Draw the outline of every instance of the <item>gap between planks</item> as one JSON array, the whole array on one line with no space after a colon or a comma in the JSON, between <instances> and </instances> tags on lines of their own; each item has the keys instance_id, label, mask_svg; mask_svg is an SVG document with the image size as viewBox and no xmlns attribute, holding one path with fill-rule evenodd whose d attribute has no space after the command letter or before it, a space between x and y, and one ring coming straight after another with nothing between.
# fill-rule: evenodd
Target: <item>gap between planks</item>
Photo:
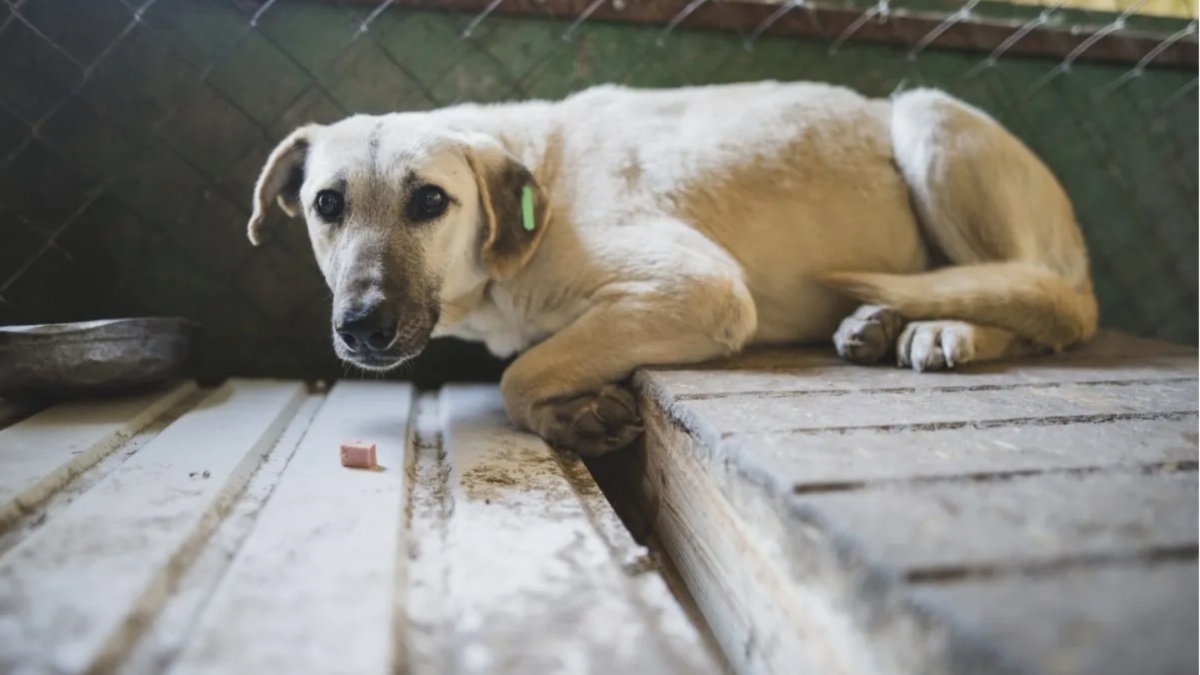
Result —
<instances>
[{"instance_id":1,"label":"gap between planks","mask_svg":"<svg viewBox=\"0 0 1200 675\"><path fill-rule=\"evenodd\" d=\"M406 462L406 476L410 491L405 502L405 519L408 532L401 540L401 559L405 561L407 597L396 602L404 608L396 614L398 640L393 662L401 672L417 675L449 672L451 622L443 603L449 584L446 556L447 527L454 506L450 491L450 467L446 459L439 401L437 394L427 392L420 395L415 402L410 433L409 455ZM409 565L417 559L424 559L424 565Z\"/></svg>"},{"instance_id":2,"label":"gap between planks","mask_svg":"<svg viewBox=\"0 0 1200 675\"><path fill-rule=\"evenodd\" d=\"M1024 563L1006 563L1002 565L976 564L913 568L905 571L904 580L910 583L949 583L969 580L1011 577L1050 576L1061 571L1095 567L1150 564L1166 561L1196 561L1198 552L1197 543L1176 545L1156 546L1134 552L1067 554L1049 560Z\"/></svg>"},{"instance_id":3,"label":"gap between planks","mask_svg":"<svg viewBox=\"0 0 1200 675\"><path fill-rule=\"evenodd\" d=\"M417 451L413 474L431 480L412 494L413 548L409 557L410 673L574 672L722 672L654 567L647 567L646 551L634 543L578 460L562 458L537 438L511 428L495 387L447 387L436 401L427 400L418 412Z\"/></svg>"},{"instance_id":4,"label":"gap between planks","mask_svg":"<svg viewBox=\"0 0 1200 675\"><path fill-rule=\"evenodd\" d=\"M729 392L679 393L673 397L675 401L700 401L757 398L769 399L826 396L848 396L878 394L915 394L984 392L1018 390L1060 389L1083 386L1131 387L1167 383L1196 382L1196 377L1168 377L1155 378L1119 379L1103 380L999 383L954 385L872 387L815 388L799 389L743 390ZM802 377L805 373L799 372L796 377Z\"/></svg>"},{"instance_id":5,"label":"gap between planks","mask_svg":"<svg viewBox=\"0 0 1200 675\"><path fill-rule=\"evenodd\" d=\"M1116 464L1022 469L1005 471L998 470L956 474L906 476L896 478L853 481L805 483L795 485L791 490L794 495L804 495L856 491L891 486L905 486L935 483L986 483L1010 481L1032 476L1049 475L1065 475L1080 476L1102 473L1137 473L1143 475L1167 473L1197 473L1198 462L1193 460L1178 461L1161 461L1131 464Z\"/></svg>"},{"instance_id":6,"label":"gap between planks","mask_svg":"<svg viewBox=\"0 0 1200 675\"><path fill-rule=\"evenodd\" d=\"M1047 426L1063 426L1077 424L1098 424L1137 421L1177 421L1197 417L1197 410L1177 410L1173 411L1138 413L1108 413L1054 416L1024 417L963 421L946 421L906 424L883 424L869 425L774 429L769 433L782 435L807 436L836 435L862 431L874 431L899 434L909 432L932 431L943 431L961 429L983 430L1016 427ZM751 432L734 431L721 433L721 439L728 439ZM681 427L688 427L684 422L678 421Z\"/></svg>"}]
</instances>

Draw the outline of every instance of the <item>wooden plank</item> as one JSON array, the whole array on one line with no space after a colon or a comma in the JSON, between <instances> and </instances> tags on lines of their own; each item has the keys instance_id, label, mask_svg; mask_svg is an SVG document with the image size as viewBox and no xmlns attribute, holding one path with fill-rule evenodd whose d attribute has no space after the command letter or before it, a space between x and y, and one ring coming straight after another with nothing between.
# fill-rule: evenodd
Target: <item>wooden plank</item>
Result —
<instances>
[{"instance_id":1,"label":"wooden plank","mask_svg":"<svg viewBox=\"0 0 1200 675\"><path fill-rule=\"evenodd\" d=\"M713 636L705 630L702 619L694 606L687 605L673 594L667 582L667 571L660 568L661 560L655 558L647 547L637 543L597 484L587 466L576 456L559 455L558 459L565 475L587 514L589 520L606 545L614 560L625 574L633 592L633 602L642 606L648 619L674 650L686 653L695 652L694 669L715 673L721 657L715 647Z\"/></svg>"},{"instance_id":2,"label":"wooden plank","mask_svg":"<svg viewBox=\"0 0 1200 675\"><path fill-rule=\"evenodd\" d=\"M1042 574L966 580L950 584L926 584L915 593L919 600L931 608L949 610L964 629L1009 647L1014 657L1023 660L1026 671L1067 675L1191 674L1197 672L1197 623L1198 571L1195 559L1188 560L1065 569Z\"/></svg>"},{"instance_id":3,"label":"wooden plank","mask_svg":"<svg viewBox=\"0 0 1200 675\"><path fill-rule=\"evenodd\" d=\"M657 383L670 388L678 400L701 399L757 395L784 397L790 394L817 392L855 392L864 390L919 391L941 390L950 393L982 389L1057 386L1073 383L1087 384L1098 383L1148 382L1178 378L1181 369L1196 370L1197 360L1190 358L1172 358L1132 367L1111 364L1095 368L1062 367L982 368L959 372L919 373L907 369L852 367L842 363L814 367L796 372L778 373L747 371L705 371L664 374L655 378Z\"/></svg>"},{"instance_id":4,"label":"wooden plank","mask_svg":"<svg viewBox=\"0 0 1200 675\"><path fill-rule=\"evenodd\" d=\"M1025 476L992 482L962 481L911 484L805 496L798 500L801 507L822 513L830 529L861 539L871 555L887 561L888 566L911 577L945 576L987 570L1037 566L1063 561L1126 558L1162 551L1195 550L1200 522L1195 508L1180 508L1185 504L1194 505L1199 495L1194 471L1146 474L1133 472Z\"/></svg>"},{"instance_id":5,"label":"wooden plank","mask_svg":"<svg viewBox=\"0 0 1200 675\"><path fill-rule=\"evenodd\" d=\"M396 542L402 541L404 468L412 392L410 385L395 383L344 382L335 385L288 464L258 520L197 625L171 673L390 673L396 636L394 616L398 571L406 565ZM381 471L345 469L340 465L338 445L354 438L376 442Z\"/></svg>"},{"instance_id":6,"label":"wooden plank","mask_svg":"<svg viewBox=\"0 0 1200 675\"><path fill-rule=\"evenodd\" d=\"M639 373L647 432L644 458L630 453L619 475L626 491L642 496L630 521L650 520L652 533L667 550L736 669L743 672L956 673L1058 672L1041 661L1027 670L1018 638L957 617L976 608L948 597L942 602L923 602L912 589L1044 576L1132 561L1195 558L1198 523L1196 515L1197 395L1195 351L1134 344L1135 350L1071 355L1043 371L1035 359L1008 365L980 386L975 375L921 375L899 371L838 366L825 355L802 350L787 358L748 354L751 367L717 364L675 372L662 370ZM1064 630L1065 613L1011 613L1029 634ZM1125 618L1103 617L1127 626L1126 641L1138 639L1134 604ZM805 658L825 658L816 664L779 657L802 640ZM1039 588L1015 583L1006 592L1022 596ZM746 377L726 390L719 379L733 373ZM810 377L813 368L824 368L825 380ZM1126 610L1113 603L1101 609L1115 614ZM1006 604L998 591L988 602Z\"/></svg>"},{"instance_id":7,"label":"wooden plank","mask_svg":"<svg viewBox=\"0 0 1200 675\"><path fill-rule=\"evenodd\" d=\"M1084 345L1067 350L1059 354L970 364L964 370L945 373L918 373L886 364L867 366L850 364L839 358L832 347L752 347L732 357L688 366L647 368L644 372L688 374L702 372L743 371L801 374L814 367L839 366L852 370L873 373L872 378L891 371L913 375L915 379L944 377L952 379L959 373L1021 372L1064 367L1088 368L1110 364L1120 367L1181 359L1196 359L1199 351L1194 347L1141 338L1118 332L1102 331L1096 338Z\"/></svg>"},{"instance_id":8,"label":"wooden plank","mask_svg":"<svg viewBox=\"0 0 1200 675\"><path fill-rule=\"evenodd\" d=\"M113 451L123 442L196 390L193 383L182 383L165 390L128 397L67 403L53 407L0 432L0 532L12 524L15 520Z\"/></svg>"},{"instance_id":9,"label":"wooden plank","mask_svg":"<svg viewBox=\"0 0 1200 675\"><path fill-rule=\"evenodd\" d=\"M255 530L257 517L272 494L299 443L307 433L317 412L325 401L326 392L310 390L269 453L254 474L236 503L177 581L169 598L139 637L133 649L121 663L119 670L124 673L162 673L176 660L242 547Z\"/></svg>"},{"instance_id":10,"label":"wooden plank","mask_svg":"<svg viewBox=\"0 0 1200 675\"><path fill-rule=\"evenodd\" d=\"M0 562L0 645L0 672L72 672L113 667L131 647L141 627L156 614L172 586L228 510L302 400L305 390L298 384L234 380L213 391L194 408L12 550Z\"/></svg>"},{"instance_id":11,"label":"wooden plank","mask_svg":"<svg viewBox=\"0 0 1200 675\"><path fill-rule=\"evenodd\" d=\"M962 635L951 634L929 614L913 611L885 562L862 555L858 539L842 531L830 532L824 518L796 519L792 501L769 494L696 445L695 439L651 409L646 414L647 433L645 458L630 456L631 472L625 489L640 492L642 513L651 516L653 533L672 559L737 673L839 673L861 675L913 673L1013 674L994 645Z\"/></svg>"},{"instance_id":12,"label":"wooden plank","mask_svg":"<svg viewBox=\"0 0 1200 675\"><path fill-rule=\"evenodd\" d=\"M1180 371L1195 372L1197 368L1196 356L1170 356L1140 360L1132 364L1120 361L1074 362L1052 358L1013 363L978 364L959 371L918 373L912 370L885 366L866 367L849 365L834 358L821 358L804 365L777 369L742 369L659 371L653 373L652 380L661 390L670 391L676 400L743 396L750 394L785 396L794 393L905 390L917 391L940 390L951 392L978 389L1054 386L1072 383L1100 383L1147 382L1180 378Z\"/></svg>"},{"instance_id":13,"label":"wooden plank","mask_svg":"<svg viewBox=\"0 0 1200 675\"><path fill-rule=\"evenodd\" d=\"M658 415L646 415L647 452L644 463L634 456L628 460L639 468L631 471L626 490L636 494L654 537L671 559L736 673L889 674L898 672L885 660L880 660L874 645L862 635L840 603L817 584L798 580L781 556L779 536L774 536L769 512L750 525L718 489L710 468L697 458L688 436Z\"/></svg>"},{"instance_id":14,"label":"wooden plank","mask_svg":"<svg viewBox=\"0 0 1200 675\"><path fill-rule=\"evenodd\" d=\"M746 434L725 439L721 450L747 475L769 482L780 492L813 492L854 488L864 485L947 478L976 478L1043 471L1081 471L1115 467L1146 467L1158 465L1194 465L1198 460L1197 415L1189 414L1170 419L1117 421L1046 426L1015 426L981 429L972 428L881 433L873 428L817 437L810 434Z\"/></svg>"},{"instance_id":15,"label":"wooden plank","mask_svg":"<svg viewBox=\"0 0 1200 675\"><path fill-rule=\"evenodd\" d=\"M680 402L671 409L674 415L717 433L796 431L826 433L873 427L892 431L983 426L1061 423L1078 417L1078 421L1152 417L1195 412L1198 390L1194 375L1177 380L1121 384L1064 384L1060 386L960 391L864 391L848 395L837 393L820 393L783 397L745 396Z\"/></svg>"},{"instance_id":16,"label":"wooden plank","mask_svg":"<svg viewBox=\"0 0 1200 675\"><path fill-rule=\"evenodd\" d=\"M438 565L445 573L445 592L439 616L411 616L414 623L431 622L440 626L449 672L470 673L591 672L719 672L719 667L698 645L698 637L679 616L665 622L660 613L682 611L675 605L647 611L629 577L639 572L619 565L553 451L540 440L511 428L495 387L454 387L442 392L442 407L446 492L451 508L446 510L444 550L417 549L412 563L414 575L426 564Z\"/></svg>"},{"instance_id":17,"label":"wooden plank","mask_svg":"<svg viewBox=\"0 0 1200 675\"><path fill-rule=\"evenodd\" d=\"M868 367L849 364L837 357L831 349L754 349L728 359L685 367L651 369L642 373L645 381L673 400L731 396L758 392L773 395L785 395L789 392L846 391L889 389L962 389L1078 382L1130 381L1172 378L1197 371L1197 351L1193 348L1146 340L1117 333L1106 333L1085 346L1053 356L972 364L956 371L917 373L910 369L884 365Z\"/></svg>"}]
</instances>

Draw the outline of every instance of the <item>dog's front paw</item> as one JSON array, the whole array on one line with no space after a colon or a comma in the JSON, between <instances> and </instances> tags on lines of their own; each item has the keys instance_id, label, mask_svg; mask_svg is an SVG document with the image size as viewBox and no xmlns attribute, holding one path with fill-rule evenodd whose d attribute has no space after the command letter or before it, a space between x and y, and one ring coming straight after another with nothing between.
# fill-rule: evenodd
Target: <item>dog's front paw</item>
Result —
<instances>
[{"instance_id":1,"label":"dog's front paw","mask_svg":"<svg viewBox=\"0 0 1200 675\"><path fill-rule=\"evenodd\" d=\"M538 431L551 445L561 449L572 450L582 456L598 456L626 447L639 437L643 430L635 399L628 389L611 384L598 392L563 400L548 402L540 406Z\"/></svg>"},{"instance_id":2,"label":"dog's front paw","mask_svg":"<svg viewBox=\"0 0 1200 675\"><path fill-rule=\"evenodd\" d=\"M853 363L864 364L878 363L890 353L904 325L904 320L898 313L886 307L871 305L863 305L841 323L833 338L834 345L840 357Z\"/></svg>"},{"instance_id":3,"label":"dog's front paw","mask_svg":"<svg viewBox=\"0 0 1200 675\"><path fill-rule=\"evenodd\" d=\"M952 369L970 362L975 356L974 328L969 324L957 321L923 321L908 324L897 342L897 364L901 367L910 367L919 372Z\"/></svg>"}]
</instances>

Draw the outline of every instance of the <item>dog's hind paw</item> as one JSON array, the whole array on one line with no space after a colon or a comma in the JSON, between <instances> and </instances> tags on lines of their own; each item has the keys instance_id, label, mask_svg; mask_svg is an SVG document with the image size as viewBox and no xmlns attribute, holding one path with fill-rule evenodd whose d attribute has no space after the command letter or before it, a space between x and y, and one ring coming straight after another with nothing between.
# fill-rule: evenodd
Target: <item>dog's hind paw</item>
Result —
<instances>
[{"instance_id":1,"label":"dog's hind paw","mask_svg":"<svg viewBox=\"0 0 1200 675\"><path fill-rule=\"evenodd\" d=\"M873 305L863 305L843 321L833 336L834 345L840 357L853 363L864 364L872 364L881 361L891 352L901 331L904 327L904 319L896 312L886 307Z\"/></svg>"},{"instance_id":2,"label":"dog's hind paw","mask_svg":"<svg viewBox=\"0 0 1200 675\"><path fill-rule=\"evenodd\" d=\"M971 362L976 357L975 327L968 323L956 321L922 321L908 324L897 342L897 365L901 367L910 367L918 372L948 370Z\"/></svg>"},{"instance_id":3,"label":"dog's hind paw","mask_svg":"<svg viewBox=\"0 0 1200 675\"><path fill-rule=\"evenodd\" d=\"M597 392L569 399L551 402L544 404L540 433L551 445L561 449L572 450L582 456L598 456L626 447L638 438L643 431L637 405L632 393L622 386L610 385Z\"/></svg>"}]
</instances>

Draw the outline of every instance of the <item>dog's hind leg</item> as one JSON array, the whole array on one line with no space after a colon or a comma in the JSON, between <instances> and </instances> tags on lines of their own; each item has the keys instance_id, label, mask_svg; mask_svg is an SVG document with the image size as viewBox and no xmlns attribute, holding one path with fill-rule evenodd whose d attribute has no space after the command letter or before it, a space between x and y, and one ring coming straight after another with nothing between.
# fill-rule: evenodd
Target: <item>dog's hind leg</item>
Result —
<instances>
[{"instance_id":1,"label":"dog's hind leg","mask_svg":"<svg viewBox=\"0 0 1200 675\"><path fill-rule=\"evenodd\" d=\"M940 92L919 89L893 99L891 131L895 160L909 186L913 204L929 243L951 266L922 274L902 275L848 272L829 275L827 281L864 303L884 307L911 322L956 322L961 325L949 333L971 361L998 358L1037 349L1054 350L1091 338L1097 327L1097 309L1090 279L1086 249L1067 196L1053 175L1024 145L988 116ZM896 354L899 362L928 369L952 367L966 358L914 358L910 348L906 356L902 339ZM908 347L927 329L910 326ZM1013 336L1005 339L997 329Z\"/></svg>"}]
</instances>

